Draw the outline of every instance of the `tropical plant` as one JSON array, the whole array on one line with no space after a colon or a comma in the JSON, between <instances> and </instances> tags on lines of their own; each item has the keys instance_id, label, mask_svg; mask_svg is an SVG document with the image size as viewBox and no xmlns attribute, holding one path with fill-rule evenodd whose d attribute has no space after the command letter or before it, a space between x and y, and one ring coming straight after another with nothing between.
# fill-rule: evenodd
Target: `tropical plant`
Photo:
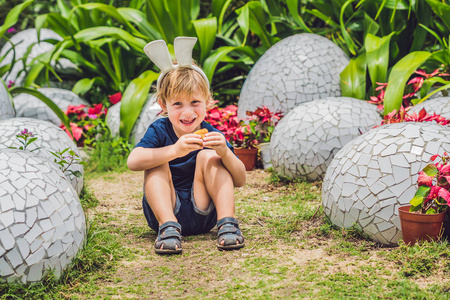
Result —
<instances>
[{"instance_id":1,"label":"tropical plant","mask_svg":"<svg viewBox=\"0 0 450 300\"><path fill-rule=\"evenodd\" d=\"M259 107L254 111L247 111L245 115L250 116L244 121L247 121L251 131L255 136L258 143L266 143L270 142L273 131L275 127L279 121L283 116L283 112L273 112L269 110L266 106L261 106L263 107Z\"/></svg>"},{"instance_id":2,"label":"tropical plant","mask_svg":"<svg viewBox=\"0 0 450 300\"><path fill-rule=\"evenodd\" d=\"M437 155L433 155L430 159L434 162L438 157L441 159L442 163L437 162L426 166L419 174L418 183L418 189L410 203L411 205L410 212L415 212L425 214L433 214L442 212L447 210L448 206L450 203L450 158L446 151L443 156Z\"/></svg>"},{"instance_id":3,"label":"tropical plant","mask_svg":"<svg viewBox=\"0 0 450 300\"><path fill-rule=\"evenodd\" d=\"M417 114L414 112L410 115L402 106L398 112L395 110L384 116L382 121L380 125L375 126L374 128L387 124L397 123L404 122L429 122L433 121L440 125L450 125L450 120L445 118L438 114L431 115L427 113L425 109L423 109Z\"/></svg>"},{"instance_id":4,"label":"tropical plant","mask_svg":"<svg viewBox=\"0 0 450 300\"><path fill-rule=\"evenodd\" d=\"M235 147L240 148L255 148L258 144L257 135L251 128L249 124L245 124L243 120L238 120L237 113L237 105L230 105L224 108L215 107L207 111L206 115L205 120L224 134L226 139L229 143Z\"/></svg>"}]
</instances>

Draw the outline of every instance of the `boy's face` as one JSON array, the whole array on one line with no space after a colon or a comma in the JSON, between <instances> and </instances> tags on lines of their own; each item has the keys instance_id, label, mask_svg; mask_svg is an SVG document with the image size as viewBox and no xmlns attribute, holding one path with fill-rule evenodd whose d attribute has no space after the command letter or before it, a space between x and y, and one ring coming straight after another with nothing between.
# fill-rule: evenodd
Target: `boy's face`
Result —
<instances>
[{"instance_id":1,"label":"boy's face","mask_svg":"<svg viewBox=\"0 0 450 300\"><path fill-rule=\"evenodd\" d=\"M170 121L177 136L180 137L185 134L192 133L200 129L201 127L201 123L204 119L206 115L206 100L202 97L200 93L196 92L190 99L185 95L180 95L177 97L167 100L165 106L159 99L159 103L162 108L168 115Z\"/></svg>"}]
</instances>

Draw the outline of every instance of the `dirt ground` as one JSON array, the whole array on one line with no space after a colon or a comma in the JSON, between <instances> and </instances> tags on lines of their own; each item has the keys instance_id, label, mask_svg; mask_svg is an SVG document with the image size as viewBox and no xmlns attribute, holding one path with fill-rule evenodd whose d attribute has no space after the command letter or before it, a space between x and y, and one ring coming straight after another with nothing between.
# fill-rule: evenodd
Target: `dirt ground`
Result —
<instances>
[{"instance_id":1,"label":"dirt ground","mask_svg":"<svg viewBox=\"0 0 450 300\"><path fill-rule=\"evenodd\" d=\"M220 295L226 298L240 298L239 294L227 297L228 293L238 292L240 287L248 291L254 289L255 293L252 297L258 298L257 286L264 285L260 293L269 293L273 296L283 298L297 297L304 289L308 289L315 276L339 273L361 276L362 269L372 266L380 279L389 280L393 278L398 267L395 263L379 256L380 249L376 246L368 248L362 260L361 255L350 255L343 250L331 251L334 241L326 238L310 238L307 243L294 244L273 237L263 218L255 217L259 213L250 213L251 217L246 217L247 212L240 208L243 201L255 201L252 209L259 210L258 201L266 201L275 193L289 193L286 187L269 185L265 180L270 174L260 170L248 172L247 184L242 188L236 189L237 216L241 221L241 228L246 239L246 246L239 251L221 252L216 249L216 240L217 230L213 229L209 234L183 238L183 254L174 256L159 256L154 253L153 243L156 235L146 224L141 205L143 172L131 172L107 174L86 180L88 187L101 202L90 214L100 214L108 218L108 226L121 237L121 242L128 254L120 261L117 269L111 278L102 282L97 296L102 297L109 295L113 298L165 299L178 297L189 298L217 298L212 295ZM432 283L443 281L441 276L415 281L422 289ZM309 269L311 274L305 277ZM249 295L242 294L243 299Z\"/></svg>"}]
</instances>

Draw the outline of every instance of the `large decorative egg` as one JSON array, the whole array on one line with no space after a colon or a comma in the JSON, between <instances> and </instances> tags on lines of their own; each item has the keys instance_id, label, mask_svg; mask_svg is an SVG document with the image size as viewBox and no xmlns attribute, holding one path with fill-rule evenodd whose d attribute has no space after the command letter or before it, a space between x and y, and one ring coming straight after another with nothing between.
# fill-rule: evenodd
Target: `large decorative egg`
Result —
<instances>
[{"instance_id":1,"label":"large decorative egg","mask_svg":"<svg viewBox=\"0 0 450 300\"><path fill-rule=\"evenodd\" d=\"M395 245L401 237L401 228L398 211L399 206L409 205L418 187L417 185L418 173L427 165L433 162L429 159L435 154L443 155L444 151L450 152L450 128L430 122L417 123L413 122L405 122L385 125L372 130L356 138L343 147L335 156L327 170L323 183L322 202L325 213L336 226L348 228L355 225L368 235L374 240L387 245Z\"/></svg>"},{"instance_id":2,"label":"large decorative egg","mask_svg":"<svg viewBox=\"0 0 450 300\"><path fill-rule=\"evenodd\" d=\"M254 111L258 107L266 106L272 111L281 111L287 113L301 103L333 96L341 96L340 81L340 74L350 61L347 55L335 44L326 38L315 34L303 33L286 38L274 45L264 53L252 68L243 85L238 104L238 117L243 120L246 116L246 111Z\"/></svg>"}]
</instances>

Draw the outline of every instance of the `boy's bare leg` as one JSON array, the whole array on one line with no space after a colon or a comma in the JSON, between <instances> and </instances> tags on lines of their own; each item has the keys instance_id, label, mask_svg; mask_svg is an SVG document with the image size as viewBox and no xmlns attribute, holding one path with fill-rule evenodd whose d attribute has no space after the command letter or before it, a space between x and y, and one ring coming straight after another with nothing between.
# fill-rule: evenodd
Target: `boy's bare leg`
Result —
<instances>
[{"instance_id":1,"label":"boy's bare leg","mask_svg":"<svg viewBox=\"0 0 450 300\"><path fill-rule=\"evenodd\" d=\"M216 154L214 150L203 150L198 153L193 189L194 189L194 197L197 207L202 210L207 210L208 207L211 200L213 201L217 212L217 219L219 220L225 217L235 217L235 210L234 187L233 181L231 175L222 163L220 157Z\"/></svg>"},{"instance_id":2,"label":"boy's bare leg","mask_svg":"<svg viewBox=\"0 0 450 300\"><path fill-rule=\"evenodd\" d=\"M175 207L176 199L175 191L171 177L170 169L168 163L166 163L158 167L145 171L144 176L144 185L145 195L148 203L160 225L168 221L173 221L178 222L173 212Z\"/></svg>"}]
</instances>

